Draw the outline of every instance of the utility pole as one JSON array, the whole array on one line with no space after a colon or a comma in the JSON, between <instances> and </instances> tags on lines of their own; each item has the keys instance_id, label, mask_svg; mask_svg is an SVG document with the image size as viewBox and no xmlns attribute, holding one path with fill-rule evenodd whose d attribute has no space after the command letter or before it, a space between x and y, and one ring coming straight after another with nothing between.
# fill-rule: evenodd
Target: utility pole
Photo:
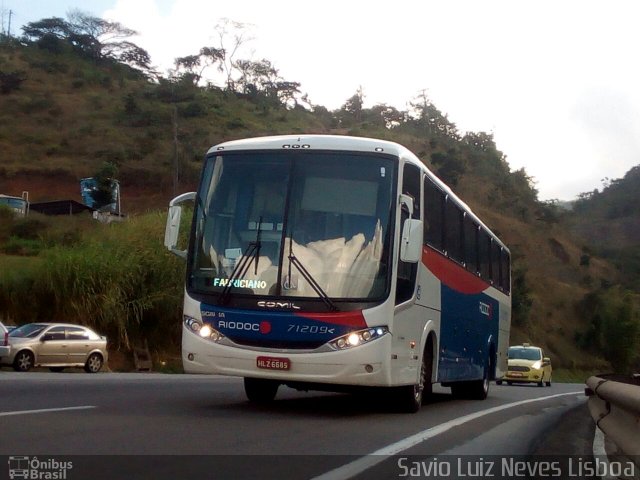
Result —
<instances>
[{"instance_id":1,"label":"utility pole","mask_svg":"<svg viewBox=\"0 0 640 480\"><path fill-rule=\"evenodd\" d=\"M11 37L11 23L12 11L10 8L9 12L8 29L8 37Z\"/></svg>"}]
</instances>

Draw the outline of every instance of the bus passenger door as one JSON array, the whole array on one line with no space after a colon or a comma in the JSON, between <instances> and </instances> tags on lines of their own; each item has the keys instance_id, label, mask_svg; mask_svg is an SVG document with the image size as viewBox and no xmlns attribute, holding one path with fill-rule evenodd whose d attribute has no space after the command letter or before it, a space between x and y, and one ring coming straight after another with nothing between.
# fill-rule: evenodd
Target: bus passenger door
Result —
<instances>
[{"instance_id":1,"label":"bus passenger door","mask_svg":"<svg viewBox=\"0 0 640 480\"><path fill-rule=\"evenodd\" d=\"M395 308L393 326L394 339L392 364L394 372L393 377L404 383L413 383L417 377L417 369L422 352L419 351L421 336L424 323L421 319L420 308L414 305L417 275L419 263L409 263L401 261L398 248L397 271L397 279L395 295ZM412 219L421 219L421 170L413 164L405 163L403 170L402 193L411 197L414 203ZM399 241L403 224L406 219L410 218L410 213L404 205L400 210L399 230L395 236L397 242Z\"/></svg>"},{"instance_id":2,"label":"bus passenger door","mask_svg":"<svg viewBox=\"0 0 640 480\"><path fill-rule=\"evenodd\" d=\"M418 267L418 263L407 263L402 261L398 255L396 294L395 306L399 305L412 299L414 294ZM413 213L411 218L420 220L421 216L421 197L420 193L421 183L421 174L419 168L411 164L406 163L404 167L403 174L403 184L402 193L411 197L414 203L413 208ZM401 231L405 221L409 218L409 211L403 205L400 211L399 231L396 235L398 242L401 235Z\"/></svg>"}]
</instances>

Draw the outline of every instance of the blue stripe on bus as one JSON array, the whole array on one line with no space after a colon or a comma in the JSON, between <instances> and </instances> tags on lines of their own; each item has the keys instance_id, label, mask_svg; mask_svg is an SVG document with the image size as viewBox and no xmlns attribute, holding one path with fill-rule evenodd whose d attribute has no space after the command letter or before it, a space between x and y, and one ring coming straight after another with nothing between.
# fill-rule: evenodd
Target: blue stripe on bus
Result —
<instances>
[{"instance_id":1,"label":"blue stripe on bus","mask_svg":"<svg viewBox=\"0 0 640 480\"><path fill-rule=\"evenodd\" d=\"M297 343L307 342L324 343L354 330L352 326L336 324L329 321L325 321L309 318L310 313L303 316L291 311L263 311L228 309L202 304L201 311L203 321L234 341L247 341L256 342L263 341L267 344L274 342L290 342L292 349Z\"/></svg>"}]
</instances>

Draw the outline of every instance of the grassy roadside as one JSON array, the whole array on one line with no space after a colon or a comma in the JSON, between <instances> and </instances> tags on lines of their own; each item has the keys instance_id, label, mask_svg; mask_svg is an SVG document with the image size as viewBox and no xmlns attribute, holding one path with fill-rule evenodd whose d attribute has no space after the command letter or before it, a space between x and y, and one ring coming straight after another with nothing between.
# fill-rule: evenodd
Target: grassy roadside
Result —
<instances>
[{"instance_id":1,"label":"grassy roadside","mask_svg":"<svg viewBox=\"0 0 640 480\"><path fill-rule=\"evenodd\" d=\"M597 369L590 370L557 368L553 370L552 377L553 382L558 383L580 383L584 384L589 377L600 374L605 373L601 370Z\"/></svg>"}]
</instances>

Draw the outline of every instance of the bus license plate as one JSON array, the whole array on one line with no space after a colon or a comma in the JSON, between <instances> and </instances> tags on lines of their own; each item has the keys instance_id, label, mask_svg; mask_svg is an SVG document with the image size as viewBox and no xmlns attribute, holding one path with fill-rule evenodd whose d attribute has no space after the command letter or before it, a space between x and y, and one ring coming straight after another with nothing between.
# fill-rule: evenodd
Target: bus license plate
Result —
<instances>
[{"instance_id":1,"label":"bus license plate","mask_svg":"<svg viewBox=\"0 0 640 480\"><path fill-rule=\"evenodd\" d=\"M258 356L257 359L257 367L262 369L281 370L289 370L291 365L291 361L287 358L269 357L262 356Z\"/></svg>"}]
</instances>

